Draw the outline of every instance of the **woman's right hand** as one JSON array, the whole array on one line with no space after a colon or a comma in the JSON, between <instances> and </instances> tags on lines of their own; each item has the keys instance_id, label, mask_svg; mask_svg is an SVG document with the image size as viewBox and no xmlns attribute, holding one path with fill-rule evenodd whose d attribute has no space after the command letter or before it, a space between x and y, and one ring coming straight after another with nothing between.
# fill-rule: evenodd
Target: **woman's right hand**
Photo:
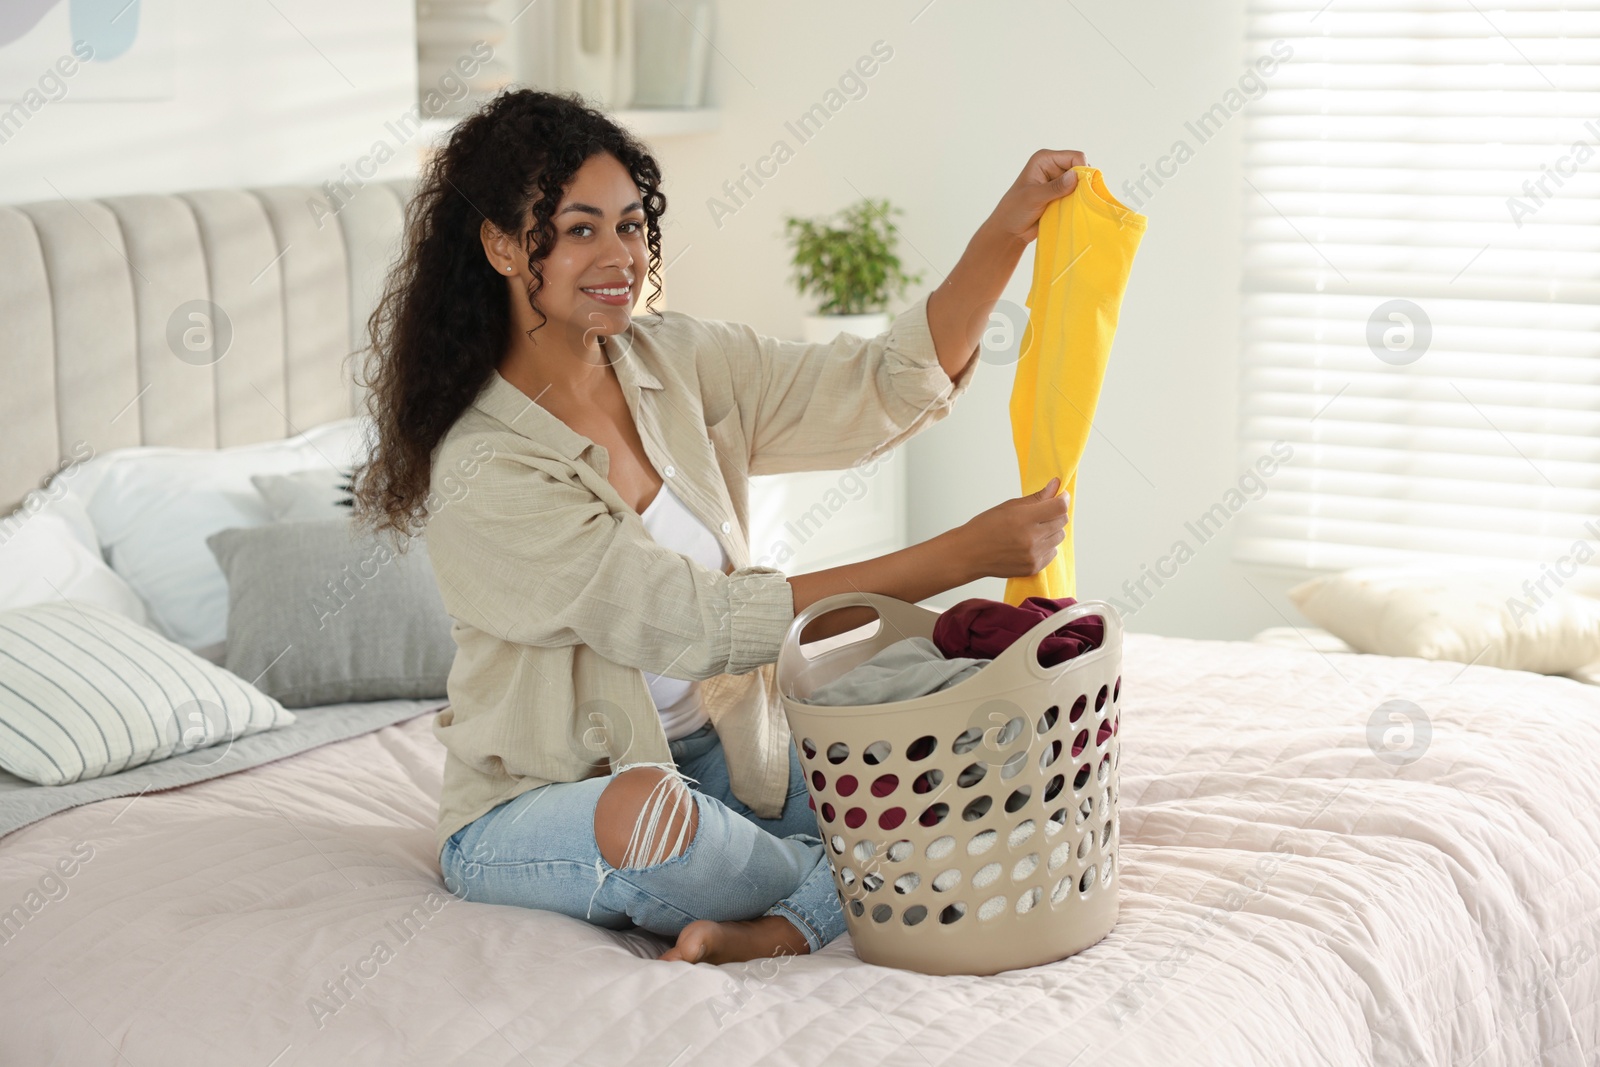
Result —
<instances>
[{"instance_id":1,"label":"woman's right hand","mask_svg":"<svg viewBox=\"0 0 1600 1067\"><path fill-rule=\"evenodd\" d=\"M1060 478L1054 478L1036 493L1007 500L979 514L958 529L964 539L964 551L971 554L968 564L976 567L978 576L1005 578L1032 576L1041 572L1056 555L1057 546L1067 538L1064 529L1068 519L1068 495L1059 491Z\"/></svg>"}]
</instances>

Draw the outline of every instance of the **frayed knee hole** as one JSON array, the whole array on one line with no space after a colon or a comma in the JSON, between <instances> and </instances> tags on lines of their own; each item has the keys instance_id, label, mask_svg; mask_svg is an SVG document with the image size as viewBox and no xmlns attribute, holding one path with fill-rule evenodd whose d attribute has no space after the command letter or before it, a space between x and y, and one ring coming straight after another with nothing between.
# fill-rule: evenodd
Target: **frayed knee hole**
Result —
<instances>
[{"instance_id":1,"label":"frayed knee hole","mask_svg":"<svg viewBox=\"0 0 1600 1067\"><path fill-rule=\"evenodd\" d=\"M596 809L596 839L603 857L617 869L638 869L652 866L685 854L698 829L698 811L689 787L680 779L670 773L650 768L622 771L603 792Z\"/></svg>"}]
</instances>

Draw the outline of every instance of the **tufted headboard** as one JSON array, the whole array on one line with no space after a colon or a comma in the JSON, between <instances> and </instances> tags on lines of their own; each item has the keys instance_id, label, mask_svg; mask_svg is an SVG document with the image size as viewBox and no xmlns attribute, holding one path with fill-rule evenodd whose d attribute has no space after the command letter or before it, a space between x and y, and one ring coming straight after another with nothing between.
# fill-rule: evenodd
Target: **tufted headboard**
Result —
<instances>
[{"instance_id":1,"label":"tufted headboard","mask_svg":"<svg viewBox=\"0 0 1600 1067\"><path fill-rule=\"evenodd\" d=\"M224 189L0 206L0 515L72 457L135 445L217 448L277 439L359 411L355 353L366 348L365 325L400 245L402 209L414 183L406 179L343 189L336 201L314 186Z\"/></svg>"}]
</instances>

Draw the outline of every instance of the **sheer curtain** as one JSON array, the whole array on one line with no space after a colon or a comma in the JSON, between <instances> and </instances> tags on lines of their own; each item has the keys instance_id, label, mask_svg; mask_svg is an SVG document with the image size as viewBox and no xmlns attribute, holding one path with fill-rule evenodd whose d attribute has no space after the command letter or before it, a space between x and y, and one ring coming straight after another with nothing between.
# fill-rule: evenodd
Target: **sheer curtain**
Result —
<instances>
[{"instance_id":1,"label":"sheer curtain","mask_svg":"<svg viewBox=\"0 0 1600 1067\"><path fill-rule=\"evenodd\" d=\"M1240 434L1246 463L1281 441L1294 449L1265 494L1242 513L1234 554L1243 561L1316 569L1421 561L1509 561L1578 567L1600 555L1600 0L1565 4L1542 0L1250 0L1248 53L1259 54L1281 39L1294 51L1245 115L1244 248Z\"/></svg>"}]
</instances>

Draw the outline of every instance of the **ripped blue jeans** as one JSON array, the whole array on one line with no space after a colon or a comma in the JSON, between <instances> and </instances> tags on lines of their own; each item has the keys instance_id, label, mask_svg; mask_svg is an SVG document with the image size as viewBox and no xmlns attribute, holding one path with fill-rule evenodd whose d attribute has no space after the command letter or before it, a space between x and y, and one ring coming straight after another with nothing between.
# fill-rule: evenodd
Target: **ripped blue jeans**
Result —
<instances>
[{"instance_id":1,"label":"ripped blue jeans","mask_svg":"<svg viewBox=\"0 0 1600 1067\"><path fill-rule=\"evenodd\" d=\"M665 775L642 809L620 867L613 867L601 854L593 830L596 802L614 775L539 786L493 809L448 838L439 859L446 887L461 899L554 911L615 930L637 927L674 938L694 919L729 921L779 914L799 928L813 953L845 931L845 923L798 756L791 743L790 787L781 817L761 819L731 793L722 744L710 724L669 744L675 766ZM657 827L674 824L673 807L687 796L698 810L698 826L685 848L682 832L669 842ZM688 820L678 817L679 831L687 830Z\"/></svg>"}]
</instances>

